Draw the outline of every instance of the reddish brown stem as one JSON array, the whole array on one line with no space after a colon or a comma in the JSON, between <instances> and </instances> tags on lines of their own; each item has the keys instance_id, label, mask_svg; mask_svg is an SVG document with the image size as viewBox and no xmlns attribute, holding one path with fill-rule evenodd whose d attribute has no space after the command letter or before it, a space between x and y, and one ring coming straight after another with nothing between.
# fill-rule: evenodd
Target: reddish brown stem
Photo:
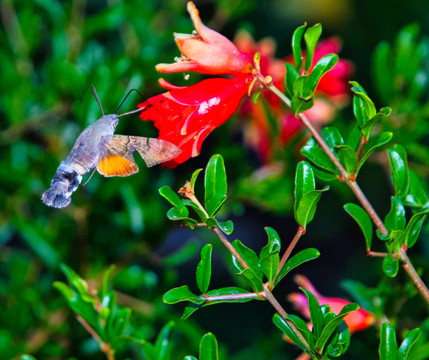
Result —
<instances>
[{"instance_id":1,"label":"reddish brown stem","mask_svg":"<svg viewBox=\"0 0 429 360\"><path fill-rule=\"evenodd\" d=\"M275 277L277 277L277 276L289 257L292 252L298 241L305 231L303 227L299 226L298 230L293 239L286 250L281 259L279 263L279 264Z\"/></svg>"},{"instance_id":2,"label":"reddish brown stem","mask_svg":"<svg viewBox=\"0 0 429 360\"><path fill-rule=\"evenodd\" d=\"M75 315L77 319L81 324L96 341L99 344L100 348L105 354L108 360L114 360L114 352L112 348L111 349L110 344L103 342L102 340L92 327L79 315Z\"/></svg>"}]
</instances>

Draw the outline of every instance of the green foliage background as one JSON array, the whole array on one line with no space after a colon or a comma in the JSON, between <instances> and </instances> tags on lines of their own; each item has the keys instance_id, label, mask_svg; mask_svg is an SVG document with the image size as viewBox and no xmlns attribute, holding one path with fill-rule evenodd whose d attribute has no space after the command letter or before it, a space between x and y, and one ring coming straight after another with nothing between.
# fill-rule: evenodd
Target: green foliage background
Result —
<instances>
[{"instance_id":1,"label":"green foliage background","mask_svg":"<svg viewBox=\"0 0 429 360\"><path fill-rule=\"evenodd\" d=\"M178 54L172 35L173 31L189 33L193 30L183 1L102 1L8 0L1 3L0 46L0 183L0 358L9 359L25 352L42 359L73 358L96 359L105 357L70 312L52 282L64 279L58 265L65 262L93 285L98 287L103 272L114 262L116 268L113 282L120 303L134 310L130 332L151 341L166 322L180 317L182 307L162 304L162 294L188 277L193 280L198 250L205 241L199 233L179 228L167 221L165 214L168 207L158 194L158 189L166 184L178 189L195 169L204 165L212 153L224 155L232 197L228 205L237 228L233 236L258 249L263 246L265 224L276 228L284 239L291 239L295 226L290 210L276 203L279 198L292 205L292 188L277 189L267 182L252 190L252 194L276 193L271 199L256 196L250 205L234 195L234 188L257 168L258 162L252 152L243 148L233 119L215 132L204 145L200 156L172 170L162 168L146 169L140 160L140 174L127 178L104 179L97 174L74 194L72 204L64 210L49 209L39 201L59 163L67 154L81 130L96 120L101 114L91 92L91 83L96 87L105 112L113 113L130 88L140 89L147 98L160 92L154 67L159 62L171 62ZM344 41L342 57L353 60L356 68L355 77L380 104L399 108L405 98L395 94L385 97L373 84L372 54L379 41L393 42L399 29L413 20L421 24L421 34L429 34L429 2L417 0L406 5L398 1L325 1L323 6L313 1L236 1L195 2L206 24L231 37L241 26L249 29L257 40L270 35L278 42L278 58L290 54L290 40L293 30L304 21L323 23L325 37L338 34ZM174 337L177 356L197 352L201 335L209 330L215 333L221 345L221 354L231 359L277 359L297 356L298 351L283 341L271 323L272 310L264 303L210 307L183 323L179 322ZM339 186L324 199L305 240L309 246L316 247L325 255L308 267L308 275L325 295L346 296L339 288L340 281L351 277L373 287L381 280L381 261L365 257L363 240L354 223L341 209L342 201L353 199L345 188ZM396 285L382 279L381 289L386 293L393 320L400 311L402 328L422 327L428 333L429 323L421 323L426 313L418 296L406 301L411 292L403 273ZM401 142L412 150L411 161L421 176L427 180L429 160L427 127L411 128L405 120L399 128L391 124ZM370 164L361 176L362 186L378 211L383 215L388 212L389 187L387 178L378 164ZM376 359L379 340L375 328L353 336L349 359L369 354ZM121 119L116 133L145 136L157 136L151 123L143 123L136 115ZM416 121L427 122L428 115L427 92L400 110L411 125ZM428 270L427 259L429 249L426 230L412 254L416 267ZM230 277L222 263L223 249L217 249L222 256L215 258L216 281L222 286ZM133 110L140 99L133 96L120 111ZM175 84L187 84L179 74L164 77ZM123 353L132 358L140 357L139 345ZM352 110L346 109L337 122L347 124ZM295 163L291 162L288 174L292 182ZM290 282L283 293L296 289ZM403 128L413 137L401 136ZM193 74L188 82L198 81Z\"/></svg>"}]
</instances>

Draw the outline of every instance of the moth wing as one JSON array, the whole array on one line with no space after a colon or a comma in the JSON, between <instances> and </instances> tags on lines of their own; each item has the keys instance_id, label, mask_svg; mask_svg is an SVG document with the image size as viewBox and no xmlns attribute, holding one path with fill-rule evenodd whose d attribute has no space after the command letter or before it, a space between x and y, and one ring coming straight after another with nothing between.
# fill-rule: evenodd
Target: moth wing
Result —
<instances>
[{"instance_id":1,"label":"moth wing","mask_svg":"<svg viewBox=\"0 0 429 360\"><path fill-rule=\"evenodd\" d=\"M115 151L108 149L105 153L99 160L97 166L97 171L101 174L106 177L120 176L123 177L131 175L137 173L139 170L132 157L133 156L129 157L127 153L121 154Z\"/></svg>"},{"instance_id":2,"label":"moth wing","mask_svg":"<svg viewBox=\"0 0 429 360\"><path fill-rule=\"evenodd\" d=\"M131 158L134 151L138 151L148 167L154 166L154 165L171 160L178 156L182 150L175 145L167 141L154 138L139 137L135 136L114 135L111 140L109 146L112 151L120 153L120 151L125 152Z\"/></svg>"}]
</instances>

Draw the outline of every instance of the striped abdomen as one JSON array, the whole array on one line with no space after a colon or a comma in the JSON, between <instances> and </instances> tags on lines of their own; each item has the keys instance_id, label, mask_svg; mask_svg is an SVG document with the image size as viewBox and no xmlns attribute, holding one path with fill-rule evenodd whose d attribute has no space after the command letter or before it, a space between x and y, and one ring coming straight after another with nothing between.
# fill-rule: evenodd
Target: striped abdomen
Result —
<instances>
[{"instance_id":1,"label":"striped abdomen","mask_svg":"<svg viewBox=\"0 0 429 360\"><path fill-rule=\"evenodd\" d=\"M43 193L42 199L45 204L56 208L62 208L68 206L71 200L72 193L77 189L81 182L83 175L88 172L88 169L84 166L78 163L68 163L67 159L61 163L54 176L51 182L50 188Z\"/></svg>"}]
</instances>

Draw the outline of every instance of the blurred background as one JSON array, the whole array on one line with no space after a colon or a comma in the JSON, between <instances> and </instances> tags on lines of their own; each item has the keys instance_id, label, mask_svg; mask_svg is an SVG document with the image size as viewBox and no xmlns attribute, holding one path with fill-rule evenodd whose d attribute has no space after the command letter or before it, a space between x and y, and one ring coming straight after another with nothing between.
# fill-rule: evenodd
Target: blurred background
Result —
<instances>
[{"instance_id":1,"label":"blurred background","mask_svg":"<svg viewBox=\"0 0 429 360\"><path fill-rule=\"evenodd\" d=\"M105 113L113 113L130 89L137 88L148 98L162 92L154 65L171 62L179 53L173 40L173 32L192 33L193 27L186 11L186 2L177 0L154 1L4 0L0 4L0 247L0 359L12 359L22 353L30 353L38 359L104 359L97 345L75 319L59 292L51 284L64 278L58 264L65 263L96 287L109 264L116 264L113 284L121 304L133 310L131 332L152 342L161 327L170 319L179 320L175 337L178 360L186 354L197 354L199 339L207 331L213 332L221 345L223 359L292 359L300 354L295 347L283 341L272 323L273 309L264 302L208 307L184 322L179 321L184 305L163 305L161 296L175 285L194 284L194 272L200 247L208 241L216 242L205 229L191 231L167 220L168 204L158 195L158 189L166 184L178 189L197 168L204 167L212 154L219 153L225 157L230 196L223 217L234 220L235 230L232 236L258 251L266 242L265 225L278 230L285 248L297 230L292 212L294 169L300 158L297 146L304 135L298 136L276 152L270 160L262 159L257 149L245 144L246 116L235 117L213 132L203 145L200 155L173 169L158 167L147 169L141 159L136 159L141 172L128 178L104 178L97 173L73 194L71 206L61 210L46 207L40 200L60 162L66 157L79 133L102 115L90 89L95 86ZM378 107L392 106L395 122L384 124L384 130L394 129L395 140L404 144L409 152L411 166L427 181L429 162L427 120L429 115L427 79L428 65L429 2L425 0L407 2L396 0L283 0L259 2L251 0L195 1L204 23L231 39L243 28L257 41L270 36L277 45L274 56L280 60L291 53L290 44L293 31L305 21L309 24L322 23L324 39L336 36L342 43L340 57L353 63L352 79L360 82ZM364 242L357 226L342 209L342 204L355 200L347 188L336 184L322 199L315 218L297 249L317 247L322 256L301 268L323 295L351 298L340 285L345 279L358 280L368 287L383 285L385 308L393 318L400 312L402 319L398 328L429 327L423 302L410 289L401 270L395 280L387 280L381 271L381 260L367 257ZM359 183L382 217L388 212L391 188L381 155L361 171ZM377 359L378 330L374 327L353 336L347 359ZM156 137L158 133L151 122L142 122L137 114L122 118L115 133ZM213 287L232 286L235 280L228 270L227 253L216 244L218 250L215 255ZM424 229L419 244L409 252L416 267L428 271L428 231ZM350 102L346 100L329 121L346 131L354 120ZM410 60L398 78L393 71L380 80L380 71L389 67L397 70L395 59L413 58L419 50L417 65ZM293 311L285 296L297 287L289 276L275 294L288 311ZM375 55L381 41L390 44L392 64L385 64ZM193 84L200 79L196 74L186 81L183 74L161 76L177 85ZM120 112L134 109L141 100L135 93L125 103ZM124 357L140 358L136 347L124 351ZM420 79L418 93L411 91L415 79ZM383 251L383 245L376 241L374 250ZM408 25L401 39L397 34Z\"/></svg>"}]
</instances>

